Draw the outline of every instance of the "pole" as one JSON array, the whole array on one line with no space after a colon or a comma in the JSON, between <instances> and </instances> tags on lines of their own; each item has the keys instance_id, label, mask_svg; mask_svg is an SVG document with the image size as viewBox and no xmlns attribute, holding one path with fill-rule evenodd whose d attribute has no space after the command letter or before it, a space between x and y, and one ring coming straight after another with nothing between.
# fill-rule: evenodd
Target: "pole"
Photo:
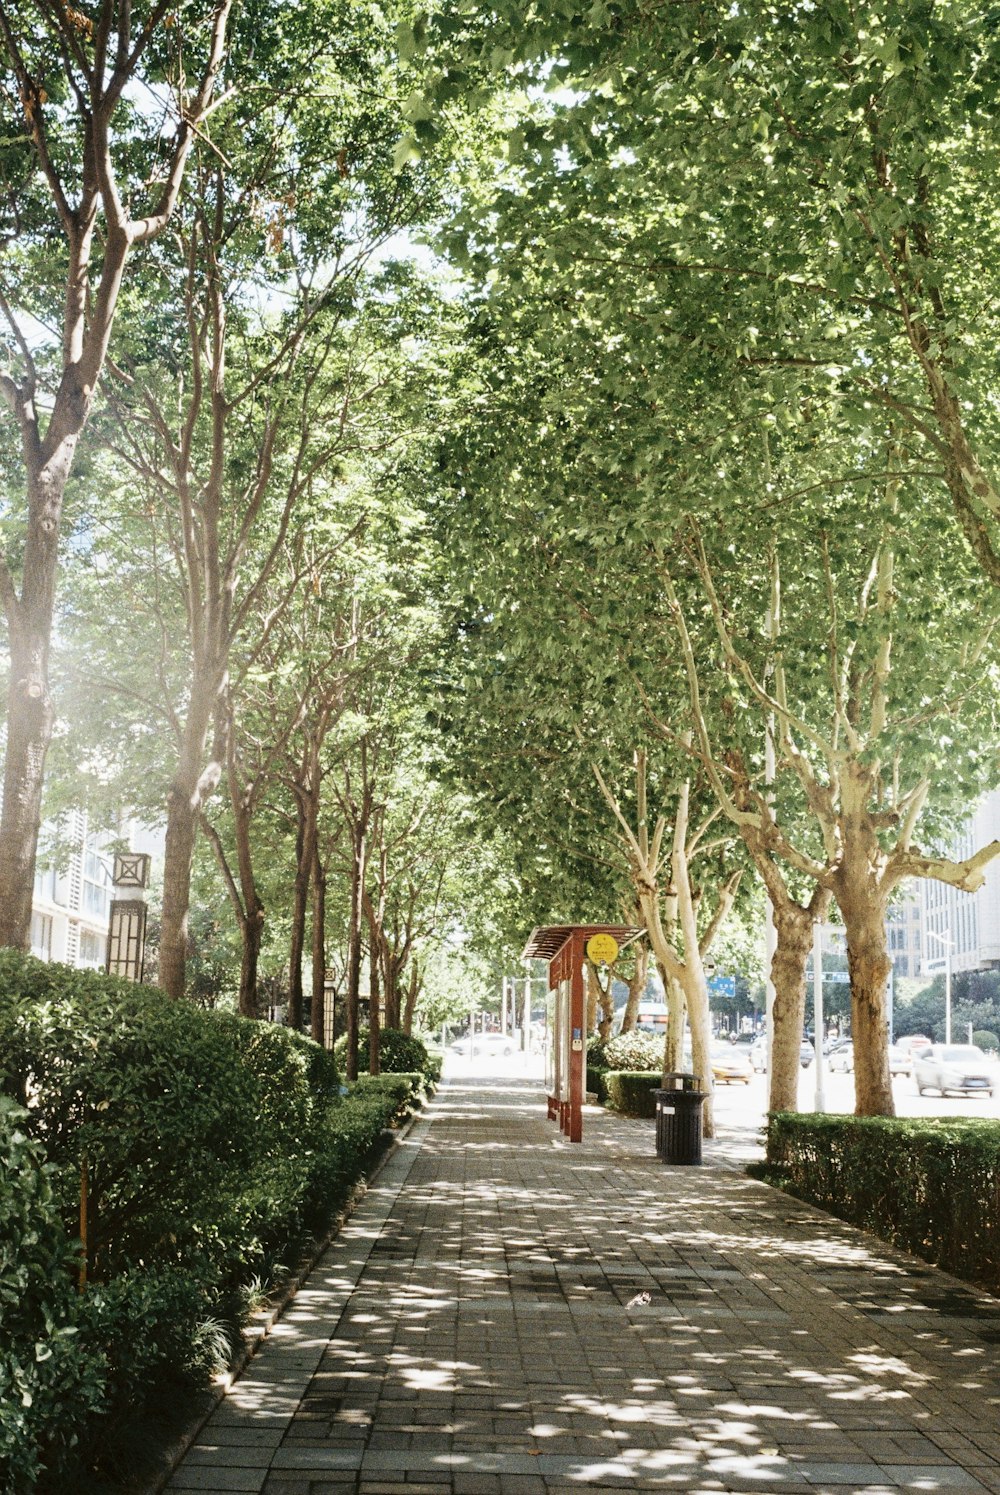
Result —
<instances>
[{"instance_id":1,"label":"pole","mask_svg":"<svg viewBox=\"0 0 1000 1495\"><path fill-rule=\"evenodd\" d=\"M823 1041L825 1025L823 1006L822 938L819 920L814 923L813 944L814 1043L816 1068L815 1099L815 1112L822 1112L826 1111L825 1090L825 1057L823 1051Z\"/></svg>"},{"instance_id":2,"label":"pole","mask_svg":"<svg viewBox=\"0 0 1000 1495\"><path fill-rule=\"evenodd\" d=\"M507 1013L508 991L508 979L505 974L502 978L501 1003L501 1032L505 1037L507 1033Z\"/></svg>"},{"instance_id":3,"label":"pole","mask_svg":"<svg viewBox=\"0 0 1000 1495\"><path fill-rule=\"evenodd\" d=\"M951 979L952 971L950 929L948 933L949 938L946 947L946 968L945 973L946 979L945 1002L945 1043L950 1046L952 1039L952 996Z\"/></svg>"}]
</instances>

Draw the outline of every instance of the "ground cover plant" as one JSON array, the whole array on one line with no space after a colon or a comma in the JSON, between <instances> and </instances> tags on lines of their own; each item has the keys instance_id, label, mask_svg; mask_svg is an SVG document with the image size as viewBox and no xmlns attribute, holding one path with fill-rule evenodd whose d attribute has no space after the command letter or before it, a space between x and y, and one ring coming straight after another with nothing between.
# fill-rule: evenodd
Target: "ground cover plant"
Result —
<instances>
[{"instance_id":1,"label":"ground cover plant","mask_svg":"<svg viewBox=\"0 0 1000 1495\"><path fill-rule=\"evenodd\" d=\"M250 1282L273 1284L331 1218L385 1144L387 1131L407 1109L422 1078L399 1075L342 1093L333 1056L292 1031L172 1001L156 990L0 951L0 1291L6 1333L0 1356L0 1487L14 1495L35 1489L83 1489L98 1452L106 1471L137 1421L159 1399L204 1384L236 1344Z\"/></svg>"}]
</instances>

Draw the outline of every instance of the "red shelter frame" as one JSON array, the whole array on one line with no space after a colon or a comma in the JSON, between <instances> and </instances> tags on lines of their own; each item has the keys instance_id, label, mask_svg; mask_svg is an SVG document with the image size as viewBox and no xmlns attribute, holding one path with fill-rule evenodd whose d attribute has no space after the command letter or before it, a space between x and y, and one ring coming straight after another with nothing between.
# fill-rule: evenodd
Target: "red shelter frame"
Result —
<instances>
[{"instance_id":1,"label":"red shelter frame","mask_svg":"<svg viewBox=\"0 0 1000 1495\"><path fill-rule=\"evenodd\" d=\"M594 934L612 934L621 949L643 933L634 927L607 924L590 924L575 926L547 926L534 929L525 948L522 959L547 960L550 1020L547 1035L547 1102L549 1119L557 1120L564 1135L572 1142L582 1142L582 1107L584 1102L587 1033L586 1026L586 944Z\"/></svg>"}]
</instances>

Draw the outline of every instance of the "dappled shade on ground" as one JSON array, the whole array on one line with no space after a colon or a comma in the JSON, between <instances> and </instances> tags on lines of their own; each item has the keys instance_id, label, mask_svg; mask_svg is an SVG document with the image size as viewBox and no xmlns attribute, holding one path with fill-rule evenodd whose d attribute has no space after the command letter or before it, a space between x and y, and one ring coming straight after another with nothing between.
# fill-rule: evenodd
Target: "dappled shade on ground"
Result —
<instances>
[{"instance_id":1,"label":"dappled shade on ground","mask_svg":"<svg viewBox=\"0 0 1000 1495\"><path fill-rule=\"evenodd\" d=\"M704 1169L666 1169L653 1158L652 1125L589 1113L582 1146L566 1144L545 1117L540 1091L528 1080L469 1078L449 1084L388 1166L250 1371L204 1429L170 1488L304 1495L341 1491L541 1492L590 1486L718 1491L1000 1491L1000 1437L994 1431L999 1386L1000 1305L723 1165L724 1142Z\"/></svg>"}]
</instances>

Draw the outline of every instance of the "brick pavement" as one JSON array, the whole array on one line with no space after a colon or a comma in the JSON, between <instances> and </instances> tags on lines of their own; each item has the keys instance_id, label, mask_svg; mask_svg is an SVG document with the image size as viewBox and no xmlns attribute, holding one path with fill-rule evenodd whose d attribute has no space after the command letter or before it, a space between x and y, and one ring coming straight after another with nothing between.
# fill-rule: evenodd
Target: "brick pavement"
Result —
<instances>
[{"instance_id":1,"label":"brick pavement","mask_svg":"<svg viewBox=\"0 0 1000 1495\"><path fill-rule=\"evenodd\" d=\"M582 1146L562 1142L534 1081L456 1079L449 1082L388 1163L246 1373L209 1420L167 1487L172 1492L259 1492L263 1495L552 1495L581 1489L882 1495L890 1491L1000 1491L1000 1303L742 1175L732 1164L740 1139L709 1146L703 1169L665 1168L652 1156L652 1126L588 1110Z\"/></svg>"}]
</instances>

